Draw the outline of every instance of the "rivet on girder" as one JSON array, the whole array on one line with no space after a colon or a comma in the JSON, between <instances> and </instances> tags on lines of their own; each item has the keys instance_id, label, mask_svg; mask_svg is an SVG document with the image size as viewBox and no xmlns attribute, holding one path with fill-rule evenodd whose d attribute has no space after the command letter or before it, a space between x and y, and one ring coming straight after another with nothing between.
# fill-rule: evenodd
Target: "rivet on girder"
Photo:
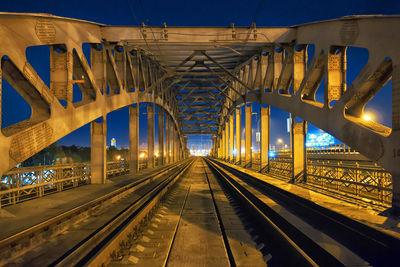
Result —
<instances>
[{"instance_id":1,"label":"rivet on girder","mask_svg":"<svg viewBox=\"0 0 400 267\"><path fill-rule=\"evenodd\" d=\"M257 39L257 33L256 24L257 23L253 22L250 27L250 29L251 29L253 33L254 39Z\"/></svg>"},{"instance_id":2,"label":"rivet on girder","mask_svg":"<svg viewBox=\"0 0 400 267\"><path fill-rule=\"evenodd\" d=\"M140 26L142 26L141 31L143 38L146 39L147 37L146 26L142 21L142 25Z\"/></svg>"},{"instance_id":3,"label":"rivet on girder","mask_svg":"<svg viewBox=\"0 0 400 267\"><path fill-rule=\"evenodd\" d=\"M235 23L231 23L230 27L232 28L232 39L236 39L236 32L234 24Z\"/></svg>"},{"instance_id":4,"label":"rivet on girder","mask_svg":"<svg viewBox=\"0 0 400 267\"><path fill-rule=\"evenodd\" d=\"M168 32L166 23L164 21L163 26L163 38L167 40L168 38Z\"/></svg>"}]
</instances>

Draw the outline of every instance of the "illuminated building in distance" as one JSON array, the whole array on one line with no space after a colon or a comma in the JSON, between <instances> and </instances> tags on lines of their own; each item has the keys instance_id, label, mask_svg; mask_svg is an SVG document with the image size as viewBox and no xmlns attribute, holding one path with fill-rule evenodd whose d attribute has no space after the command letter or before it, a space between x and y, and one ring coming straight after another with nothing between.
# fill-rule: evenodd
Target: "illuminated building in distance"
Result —
<instances>
[{"instance_id":1,"label":"illuminated building in distance","mask_svg":"<svg viewBox=\"0 0 400 267\"><path fill-rule=\"evenodd\" d=\"M114 147L116 148L116 140L117 139L113 138L111 140L111 145L109 146Z\"/></svg>"}]
</instances>

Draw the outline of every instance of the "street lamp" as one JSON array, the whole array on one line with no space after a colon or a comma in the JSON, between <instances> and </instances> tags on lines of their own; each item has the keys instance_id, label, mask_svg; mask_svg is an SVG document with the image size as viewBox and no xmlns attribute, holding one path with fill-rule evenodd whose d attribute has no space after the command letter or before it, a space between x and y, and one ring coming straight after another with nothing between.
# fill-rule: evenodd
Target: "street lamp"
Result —
<instances>
[{"instance_id":1,"label":"street lamp","mask_svg":"<svg viewBox=\"0 0 400 267\"><path fill-rule=\"evenodd\" d=\"M365 113L366 114L363 114L362 118L364 119L362 120L368 121L372 121L373 117L370 113Z\"/></svg>"},{"instance_id":2,"label":"street lamp","mask_svg":"<svg viewBox=\"0 0 400 267\"><path fill-rule=\"evenodd\" d=\"M281 148L282 150L283 140L282 138L278 138L277 140L277 144L280 144L281 146Z\"/></svg>"}]
</instances>

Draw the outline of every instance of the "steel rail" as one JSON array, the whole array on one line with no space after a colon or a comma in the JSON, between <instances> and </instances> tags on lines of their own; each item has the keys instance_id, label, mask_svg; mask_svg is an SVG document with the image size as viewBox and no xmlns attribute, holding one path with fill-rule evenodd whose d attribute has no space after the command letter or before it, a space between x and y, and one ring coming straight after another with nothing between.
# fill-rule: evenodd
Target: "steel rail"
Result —
<instances>
[{"instance_id":1,"label":"steel rail","mask_svg":"<svg viewBox=\"0 0 400 267\"><path fill-rule=\"evenodd\" d=\"M295 215L314 226L320 231L330 236L357 255L375 266L400 266L400 260L397 253L400 246L400 239L374 228L331 210L321 206L311 201L284 190L257 178L229 166L218 161L212 160L213 167L217 165L219 168L226 170L247 184L255 188L260 192L282 205Z\"/></svg>"},{"instance_id":2,"label":"steel rail","mask_svg":"<svg viewBox=\"0 0 400 267\"><path fill-rule=\"evenodd\" d=\"M281 225L275 221L273 221L265 211L265 207L263 207L255 200L253 196L241 186L227 175L222 169L209 159L206 159L207 164L213 172L218 180L223 183L226 188L235 196L238 201L255 215L262 223L263 228L268 232L275 247L275 248L279 248L281 256L273 253L278 251L272 251L273 257L279 257L280 263L283 265L310 266L319 266L319 264L312 259L292 238L287 235ZM339 264L336 263L329 266L336 266ZM283 254L287 256L282 256Z\"/></svg>"},{"instance_id":3,"label":"steel rail","mask_svg":"<svg viewBox=\"0 0 400 267\"><path fill-rule=\"evenodd\" d=\"M107 222L97 229L88 237L83 240L76 246L53 262L50 266L81 266L85 265L92 266L99 266L111 260L110 256L113 251L118 251L121 242L132 232L134 228L147 214L158 201L190 166L192 166L193 160L186 160L172 171L168 176L131 204Z\"/></svg>"},{"instance_id":4,"label":"steel rail","mask_svg":"<svg viewBox=\"0 0 400 267\"><path fill-rule=\"evenodd\" d=\"M29 228L4 239L0 241L0 251L14 247L21 241L26 239L30 239L36 235L47 231L53 226L59 225L59 224L87 211L92 209L107 201L112 199L130 190L134 189L138 186L147 183L156 178L179 166L184 163L179 163L170 165L148 176L129 184L124 186L105 195L63 213L52 218L35 225Z\"/></svg>"}]
</instances>

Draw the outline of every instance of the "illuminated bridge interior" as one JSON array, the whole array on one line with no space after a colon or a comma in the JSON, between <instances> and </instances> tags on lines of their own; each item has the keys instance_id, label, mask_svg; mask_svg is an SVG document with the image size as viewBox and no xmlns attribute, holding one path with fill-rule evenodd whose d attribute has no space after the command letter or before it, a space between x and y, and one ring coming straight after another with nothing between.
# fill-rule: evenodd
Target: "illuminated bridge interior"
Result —
<instances>
[{"instance_id":1,"label":"illuminated bridge interior","mask_svg":"<svg viewBox=\"0 0 400 267\"><path fill-rule=\"evenodd\" d=\"M191 265L218 266L317 266L321 265L396 266L400 264L397 251L400 247L400 45L400 16L361 15L283 27L260 27L254 23L246 27L231 25L226 27L152 26L114 26L45 14L1 12L0 17L0 44L2 95L0 146L0 264L69 266L73 265L142 266ZM126 146L112 135L123 131ZM125 121L123 127L114 125L114 120ZM87 146L81 144L86 137Z\"/></svg>"}]
</instances>

